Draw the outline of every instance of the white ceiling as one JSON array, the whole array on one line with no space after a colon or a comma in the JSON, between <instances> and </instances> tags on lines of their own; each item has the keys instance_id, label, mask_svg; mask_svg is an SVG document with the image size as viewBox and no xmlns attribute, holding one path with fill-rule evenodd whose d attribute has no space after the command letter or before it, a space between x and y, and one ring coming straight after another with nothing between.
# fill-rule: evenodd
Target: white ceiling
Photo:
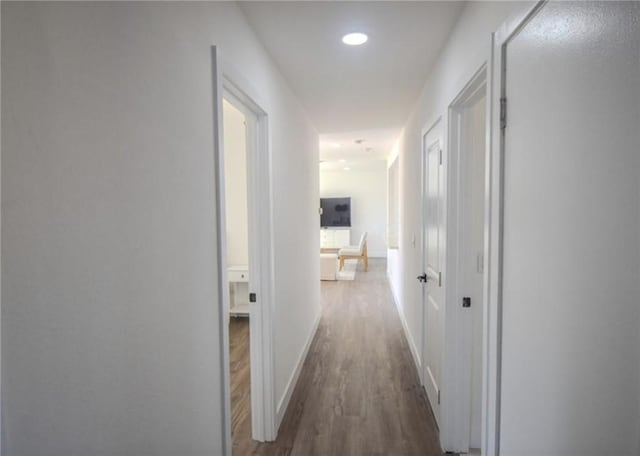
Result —
<instances>
[{"instance_id":1,"label":"white ceiling","mask_svg":"<svg viewBox=\"0 0 640 456\"><path fill-rule=\"evenodd\" d=\"M463 6L463 2L433 2L371 1L357 2L303 1L259 2L241 2L241 6L248 20L302 102L319 132L324 133L357 132L383 129L396 134L406 121L431 68L459 15ZM340 42L343 35L355 31L368 33L369 41L362 46L350 47Z\"/></svg>"},{"instance_id":2,"label":"white ceiling","mask_svg":"<svg viewBox=\"0 0 640 456\"><path fill-rule=\"evenodd\" d=\"M400 129L396 128L389 128L385 129L376 129L326 134L320 135L320 142L319 146L320 154L320 160L325 162L342 160L359 161L371 159L374 160L385 160L388 156L394 145L396 139L400 133Z\"/></svg>"},{"instance_id":3,"label":"white ceiling","mask_svg":"<svg viewBox=\"0 0 640 456\"><path fill-rule=\"evenodd\" d=\"M369 159L367 160L350 160L345 163L336 161L324 161L319 164L319 169L321 173L326 172L336 172L355 173L365 171L386 171L387 167L387 160Z\"/></svg>"}]
</instances>

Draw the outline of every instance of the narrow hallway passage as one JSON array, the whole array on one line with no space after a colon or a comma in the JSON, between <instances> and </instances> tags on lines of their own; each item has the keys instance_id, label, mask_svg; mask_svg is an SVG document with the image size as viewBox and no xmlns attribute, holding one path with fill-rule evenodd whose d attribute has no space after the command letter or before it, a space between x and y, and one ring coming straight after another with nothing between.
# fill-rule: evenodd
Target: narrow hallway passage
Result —
<instances>
[{"instance_id":1,"label":"narrow hallway passage","mask_svg":"<svg viewBox=\"0 0 640 456\"><path fill-rule=\"evenodd\" d=\"M360 264L354 281L322 282L322 319L281 427L277 441L273 443L236 446L234 456L245 454L312 455L404 455L439 456L436 426L419 381L386 278L386 260L370 260L369 272L365 273Z\"/></svg>"}]
</instances>

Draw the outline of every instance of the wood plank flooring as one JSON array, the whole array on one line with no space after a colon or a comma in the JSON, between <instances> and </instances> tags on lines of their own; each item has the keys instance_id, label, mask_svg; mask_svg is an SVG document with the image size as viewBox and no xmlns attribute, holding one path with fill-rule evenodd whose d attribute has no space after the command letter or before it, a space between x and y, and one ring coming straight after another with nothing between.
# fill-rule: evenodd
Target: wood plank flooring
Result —
<instances>
[{"instance_id":1,"label":"wood plank flooring","mask_svg":"<svg viewBox=\"0 0 640 456\"><path fill-rule=\"evenodd\" d=\"M249 318L243 317L231 317L229 325L230 371L231 417L232 442L244 442L251 441L251 407L250 374Z\"/></svg>"},{"instance_id":2,"label":"wood plank flooring","mask_svg":"<svg viewBox=\"0 0 640 456\"><path fill-rule=\"evenodd\" d=\"M437 428L419 381L386 278L386 264L384 260L371 260L368 273L364 272L360 264L354 281L322 282L322 319L281 426L277 440L270 443L259 443L241 438L234 439L234 456L254 454L259 455L333 456L354 455L441 456L437 436Z\"/></svg>"}]
</instances>

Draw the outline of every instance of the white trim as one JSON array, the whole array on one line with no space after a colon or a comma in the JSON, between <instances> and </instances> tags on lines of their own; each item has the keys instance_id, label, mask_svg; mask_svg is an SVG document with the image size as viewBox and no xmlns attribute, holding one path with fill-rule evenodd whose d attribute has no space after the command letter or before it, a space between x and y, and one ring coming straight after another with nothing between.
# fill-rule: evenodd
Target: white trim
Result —
<instances>
[{"instance_id":1,"label":"white trim","mask_svg":"<svg viewBox=\"0 0 640 456\"><path fill-rule=\"evenodd\" d=\"M485 219L487 225L485 231L485 295L484 299L485 305L484 326L485 330L483 346L483 421L482 454L486 456L500 456L500 400L502 313L502 247L503 225L503 179L504 145L503 136L500 124L500 100L504 94L505 47L509 41L539 10L546 2L540 1L533 5L527 4L522 11L506 20L492 36L492 48L488 79L488 114L490 133L487 142L487 167L485 180L487 200Z\"/></svg>"},{"instance_id":2,"label":"white trim","mask_svg":"<svg viewBox=\"0 0 640 456\"><path fill-rule=\"evenodd\" d=\"M434 389L437 389L439 386L429 366L426 366L426 371L428 375L429 380L431 384Z\"/></svg>"},{"instance_id":3,"label":"white trim","mask_svg":"<svg viewBox=\"0 0 640 456\"><path fill-rule=\"evenodd\" d=\"M217 256L214 251L213 261L217 269L217 284L219 339L219 345L221 349L220 363L222 410L223 431L221 444L223 452L226 456L231 456L232 448L231 435L230 382L228 316L229 303L225 285L227 282L226 259L226 235L223 226L225 209L224 186L224 162L222 152L223 131L222 118L222 90L219 54L216 46L211 46L212 66L213 138L213 154L214 174L217 179L217 184L214 189L214 196L213 207L216 218L215 232Z\"/></svg>"},{"instance_id":4,"label":"white trim","mask_svg":"<svg viewBox=\"0 0 640 456\"><path fill-rule=\"evenodd\" d=\"M462 309L460 300L464 291L460 282L462 264L460 256L462 238L466 232L464 222L462 192L465 181L463 174L466 168L463 121L466 109L486 94L487 80L487 66L485 61L450 104L448 111L449 120L448 125L449 153L447 215L449 233L446 253L448 258L447 281L445 285L446 307L449 311L445 313L445 333L446 345L451 348L443 361L443 371L449 372L451 394L446 397L441 406L446 409L448 418L442 427L442 442L445 449L456 453L467 452L469 448L471 401L471 367L472 323L470 310Z\"/></svg>"},{"instance_id":5,"label":"white trim","mask_svg":"<svg viewBox=\"0 0 640 456\"><path fill-rule=\"evenodd\" d=\"M422 372L421 357L409 330L404 311L393 287L389 271L387 271L387 277L393 300L399 315L400 319L410 350L416 369L417 369L419 378L422 384Z\"/></svg>"},{"instance_id":6,"label":"white trim","mask_svg":"<svg viewBox=\"0 0 640 456\"><path fill-rule=\"evenodd\" d=\"M285 390L281 398L278 403L276 418L277 429L279 428L294 391L309 350L316 334L323 313L319 312L315 320L312 328L296 363L296 366L289 379L285 388Z\"/></svg>"},{"instance_id":7,"label":"white trim","mask_svg":"<svg viewBox=\"0 0 640 456\"><path fill-rule=\"evenodd\" d=\"M500 150L494 148L494 136L500 134L500 112L499 101L495 102L496 73L497 60L495 42L495 33L492 37L492 49L490 59L487 92L487 117L490 132L487 142L485 185L486 208L485 219L485 236L484 293L483 302L485 303L483 329L483 398L482 455L499 456L500 389L501 351L501 341L499 288L501 271L501 240L502 236L501 195L502 154Z\"/></svg>"},{"instance_id":8,"label":"white trim","mask_svg":"<svg viewBox=\"0 0 640 456\"><path fill-rule=\"evenodd\" d=\"M2 367L1 356L2 351L1 342L2 339L1 334L1 329L2 325L1 321L2 309L2 291L1 293L2 285L1 280L2 276L1 269L1 260L0 263L0 456L2 456L3 448L4 433L1 431L4 430L3 420L3 416L2 412L3 408L2 392L4 389L2 386L2 378L1 365ZM2 120L1 109L0 111L0 176L2 175L1 171L2 151L1 153ZM0 247L1 245L1 233L2 231L1 214L0 210ZM2 8L0 8L0 37L2 36L1 31L1 12ZM2 86L1 81L1 68L0 71L0 87ZM0 107L1 103L1 89L0 92ZM1 47L1 38L0 40L0 49ZM0 190L1 188L1 182L0 184ZM1 194L0 196L0 202L1 200Z\"/></svg>"}]
</instances>

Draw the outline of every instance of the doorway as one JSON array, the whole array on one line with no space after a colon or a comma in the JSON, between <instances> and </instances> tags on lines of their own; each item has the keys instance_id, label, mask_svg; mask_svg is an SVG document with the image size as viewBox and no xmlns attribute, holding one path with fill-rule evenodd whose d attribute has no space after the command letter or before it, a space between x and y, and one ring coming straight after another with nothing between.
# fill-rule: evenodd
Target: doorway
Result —
<instances>
[{"instance_id":1,"label":"doorway","mask_svg":"<svg viewBox=\"0 0 640 456\"><path fill-rule=\"evenodd\" d=\"M451 426L446 429L443 438L447 450L480 454L482 435L482 411L484 308L486 199L487 101L487 72L484 64L453 101L449 109L449 192L448 225L450 235L447 246L448 262L446 291L448 312L446 327L452 329L446 340L452 348L446 357L452 394L447 402Z\"/></svg>"},{"instance_id":2,"label":"doorway","mask_svg":"<svg viewBox=\"0 0 640 456\"><path fill-rule=\"evenodd\" d=\"M248 228L247 153L247 123L253 120L231 101L228 96L223 101L223 140L225 191L225 230L227 245L226 257L227 267L229 314L228 324L231 419L231 436L234 449L242 447L244 443L252 438L251 414L251 390L250 309L249 241Z\"/></svg>"},{"instance_id":3,"label":"doorway","mask_svg":"<svg viewBox=\"0 0 640 456\"><path fill-rule=\"evenodd\" d=\"M224 455L231 455L236 442L242 435L245 445L254 445L254 441L273 441L276 436L276 427L272 315L274 284L271 173L268 133L268 115L256 101L259 96L236 70L228 62L222 67L217 48L212 46L213 80L215 165L218 179L216 196L218 257L219 317L222 349L221 376L225 433L224 438Z\"/></svg>"},{"instance_id":4,"label":"doorway","mask_svg":"<svg viewBox=\"0 0 640 456\"><path fill-rule=\"evenodd\" d=\"M266 114L243 92L235 85L225 78L222 102L224 214L221 226L225 236L226 305L225 318L227 325L228 363L225 367L228 373L230 410L227 423L234 448L240 445L251 445L251 440L266 441L275 439L273 397L273 380L270 309L272 284L272 259L270 217L271 197L269 189L270 168L264 166L268 161L266 142Z\"/></svg>"}]
</instances>

